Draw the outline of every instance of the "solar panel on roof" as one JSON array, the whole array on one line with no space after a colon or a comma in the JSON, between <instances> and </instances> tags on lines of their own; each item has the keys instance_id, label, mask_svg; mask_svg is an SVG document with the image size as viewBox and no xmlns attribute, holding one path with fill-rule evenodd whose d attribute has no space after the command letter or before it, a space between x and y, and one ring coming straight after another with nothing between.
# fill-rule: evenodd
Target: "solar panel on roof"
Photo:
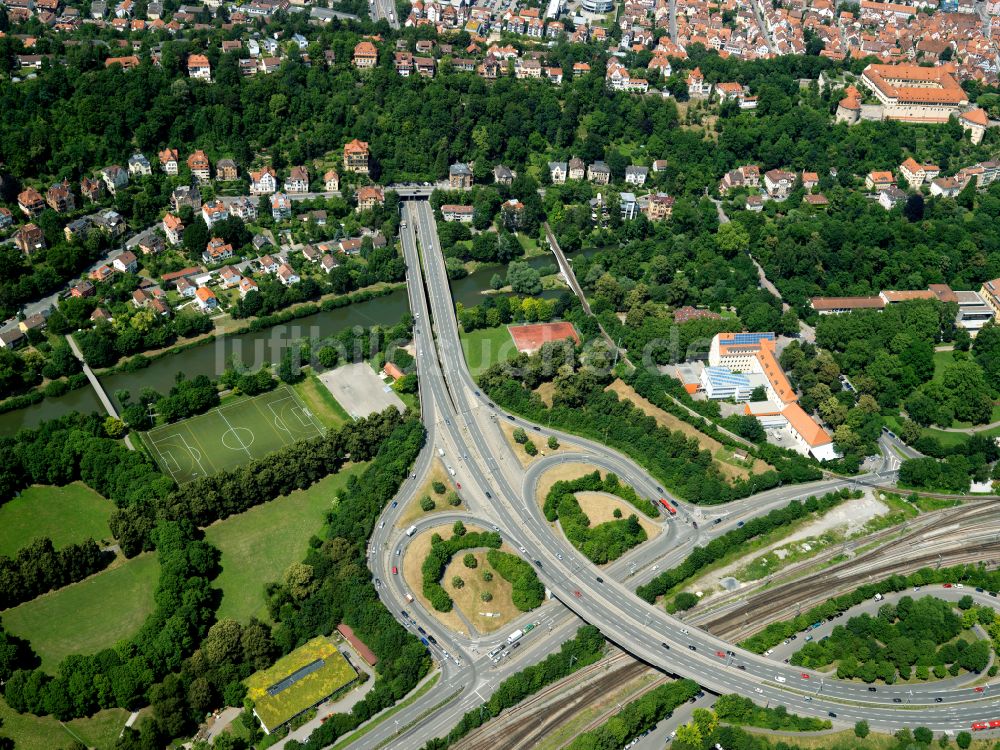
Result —
<instances>
[{"instance_id":1,"label":"solar panel on roof","mask_svg":"<svg viewBox=\"0 0 1000 750\"><path fill-rule=\"evenodd\" d=\"M302 667L287 677L267 689L267 693L272 697L289 688L301 679L318 670L324 666L325 660L321 658L314 661Z\"/></svg>"}]
</instances>

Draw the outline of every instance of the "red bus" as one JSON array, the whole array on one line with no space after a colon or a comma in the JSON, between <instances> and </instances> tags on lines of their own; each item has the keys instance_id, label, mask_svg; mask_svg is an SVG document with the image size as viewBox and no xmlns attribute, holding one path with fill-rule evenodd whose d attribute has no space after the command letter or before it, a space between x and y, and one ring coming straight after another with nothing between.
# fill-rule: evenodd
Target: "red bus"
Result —
<instances>
[{"instance_id":1,"label":"red bus","mask_svg":"<svg viewBox=\"0 0 1000 750\"><path fill-rule=\"evenodd\" d=\"M664 499L660 498L659 502L669 513L671 515L676 515L676 509Z\"/></svg>"}]
</instances>

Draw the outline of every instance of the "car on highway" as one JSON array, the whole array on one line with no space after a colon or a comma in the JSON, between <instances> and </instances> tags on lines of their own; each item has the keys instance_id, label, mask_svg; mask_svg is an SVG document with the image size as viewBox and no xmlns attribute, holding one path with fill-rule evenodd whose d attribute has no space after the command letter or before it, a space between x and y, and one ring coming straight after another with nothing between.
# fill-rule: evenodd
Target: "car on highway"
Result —
<instances>
[{"instance_id":1,"label":"car on highway","mask_svg":"<svg viewBox=\"0 0 1000 750\"><path fill-rule=\"evenodd\" d=\"M742 671L746 671L746 666L742 664L738 665L737 664L737 669L741 670Z\"/></svg>"},{"instance_id":2,"label":"car on highway","mask_svg":"<svg viewBox=\"0 0 1000 750\"><path fill-rule=\"evenodd\" d=\"M461 483L456 483L456 487L457 489L461 489Z\"/></svg>"},{"instance_id":3,"label":"car on highway","mask_svg":"<svg viewBox=\"0 0 1000 750\"><path fill-rule=\"evenodd\" d=\"M577 598L578 596L578 598L582 596L580 591L575 589L574 594Z\"/></svg>"},{"instance_id":4,"label":"car on highway","mask_svg":"<svg viewBox=\"0 0 1000 750\"><path fill-rule=\"evenodd\" d=\"M943 702L943 698L941 697L935 697L935 699L934 699L936 703L940 703Z\"/></svg>"},{"instance_id":5,"label":"car on highway","mask_svg":"<svg viewBox=\"0 0 1000 750\"><path fill-rule=\"evenodd\" d=\"M806 679L806 680L810 679L810 675L809 675L806 673L801 673L800 675L802 679Z\"/></svg>"},{"instance_id":6,"label":"car on highway","mask_svg":"<svg viewBox=\"0 0 1000 750\"><path fill-rule=\"evenodd\" d=\"M777 682L781 683L785 683L786 682L786 678L784 676L778 675L774 678Z\"/></svg>"},{"instance_id":7,"label":"car on highway","mask_svg":"<svg viewBox=\"0 0 1000 750\"><path fill-rule=\"evenodd\" d=\"M604 579L603 578L598 576L597 578L596 576L596 581L599 583L603 583L604 581Z\"/></svg>"},{"instance_id":8,"label":"car on highway","mask_svg":"<svg viewBox=\"0 0 1000 750\"><path fill-rule=\"evenodd\" d=\"M980 693L984 692L984 688L980 686L974 688L975 692Z\"/></svg>"},{"instance_id":9,"label":"car on highway","mask_svg":"<svg viewBox=\"0 0 1000 750\"><path fill-rule=\"evenodd\" d=\"M716 650L715 655L720 658L725 658L726 656L725 652L721 651L717 651Z\"/></svg>"},{"instance_id":10,"label":"car on highway","mask_svg":"<svg viewBox=\"0 0 1000 750\"><path fill-rule=\"evenodd\" d=\"M893 701L893 703L902 703L902 699L898 697L896 697L892 699Z\"/></svg>"},{"instance_id":11,"label":"car on highway","mask_svg":"<svg viewBox=\"0 0 1000 750\"><path fill-rule=\"evenodd\" d=\"M669 651L670 647L667 643L663 642L661 642L661 646Z\"/></svg>"},{"instance_id":12,"label":"car on highway","mask_svg":"<svg viewBox=\"0 0 1000 750\"><path fill-rule=\"evenodd\" d=\"M689 634L689 630L685 628L681 628L680 631L681 634Z\"/></svg>"},{"instance_id":13,"label":"car on highway","mask_svg":"<svg viewBox=\"0 0 1000 750\"><path fill-rule=\"evenodd\" d=\"M398 575L398 568L395 566L393 566L392 569L392 574L394 575Z\"/></svg>"},{"instance_id":14,"label":"car on highway","mask_svg":"<svg viewBox=\"0 0 1000 750\"><path fill-rule=\"evenodd\" d=\"M943 583L943 588L952 588L953 586L953 584L949 583L945 583L944 585Z\"/></svg>"},{"instance_id":15,"label":"car on highway","mask_svg":"<svg viewBox=\"0 0 1000 750\"><path fill-rule=\"evenodd\" d=\"M762 694L763 692L762 688L758 687L756 689L755 687L755 692L759 694Z\"/></svg>"},{"instance_id":16,"label":"car on highway","mask_svg":"<svg viewBox=\"0 0 1000 750\"><path fill-rule=\"evenodd\" d=\"M691 644L689 644L688 647L690 650L695 651L697 650L695 645Z\"/></svg>"},{"instance_id":17,"label":"car on highway","mask_svg":"<svg viewBox=\"0 0 1000 750\"><path fill-rule=\"evenodd\" d=\"M743 521L739 521L737 524L737 528L742 528L745 524L745 522Z\"/></svg>"},{"instance_id":18,"label":"car on highway","mask_svg":"<svg viewBox=\"0 0 1000 750\"><path fill-rule=\"evenodd\" d=\"M492 529L496 532L500 533L500 529L495 523L493 526L492 524Z\"/></svg>"},{"instance_id":19,"label":"car on highway","mask_svg":"<svg viewBox=\"0 0 1000 750\"><path fill-rule=\"evenodd\" d=\"M391 505L391 508L396 508L398 505L398 501L396 501L394 500Z\"/></svg>"},{"instance_id":20,"label":"car on highway","mask_svg":"<svg viewBox=\"0 0 1000 750\"><path fill-rule=\"evenodd\" d=\"M875 687L868 687L868 691L871 692L877 692L877 688Z\"/></svg>"},{"instance_id":21,"label":"car on highway","mask_svg":"<svg viewBox=\"0 0 1000 750\"><path fill-rule=\"evenodd\" d=\"M519 546L519 549L522 554L526 554L527 552L526 548L522 546Z\"/></svg>"},{"instance_id":22,"label":"car on highway","mask_svg":"<svg viewBox=\"0 0 1000 750\"><path fill-rule=\"evenodd\" d=\"M561 552L557 552L556 555L558 560L562 560L563 558Z\"/></svg>"},{"instance_id":23,"label":"car on highway","mask_svg":"<svg viewBox=\"0 0 1000 750\"><path fill-rule=\"evenodd\" d=\"M375 584L376 588L380 588L381 587L381 583L380 579L376 578L375 580Z\"/></svg>"},{"instance_id":24,"label":"car on highway","mask_svg":"<svg viewBox=\"0 0 1000 750\"><path fill-rule=\"evenodd\" d=\"M396 552L396 556L400 556L401 552L401 548L397 547Z\"/></svg>"},{"instance_id":25,"label":"car on highway","mask_svg":"<svg viewBox=\"0 0 1000 750\"><path fill-rule=\"evenodd\" d=\"M385 525L385 520L381 521L378 528L381 529L383 529Z\"/></svg>"}]
</instances>

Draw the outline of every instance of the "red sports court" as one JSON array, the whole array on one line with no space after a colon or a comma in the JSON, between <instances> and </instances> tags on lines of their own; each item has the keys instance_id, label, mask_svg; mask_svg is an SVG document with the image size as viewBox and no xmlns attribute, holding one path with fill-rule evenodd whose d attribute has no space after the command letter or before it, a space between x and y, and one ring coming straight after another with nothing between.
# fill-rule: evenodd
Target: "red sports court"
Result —
<instances>
[{"instance_id":1,"label":"red sports court","mask_svg":"<svg viewBox=\"0 0 1000 750\"><path fill-rule=\"evenodd\" d=\"M532 324L508 327L518 351L531 354L540 349L544 343L571 338L579 345L580 339L572 324L568 322Z\"/></svg>"}]
</instances>

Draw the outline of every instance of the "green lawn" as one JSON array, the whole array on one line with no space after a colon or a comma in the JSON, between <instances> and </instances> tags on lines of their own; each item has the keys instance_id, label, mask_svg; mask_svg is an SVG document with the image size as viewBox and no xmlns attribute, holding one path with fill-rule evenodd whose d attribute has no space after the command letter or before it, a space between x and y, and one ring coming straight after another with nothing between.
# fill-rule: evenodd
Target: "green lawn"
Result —
<instances>
[{"instance_id":1,"label":"green lawn","mask_svg":"<svg viewBox=\"0 0 1000 750\"><path fill-rule=\"evenodd\" d=\"M58 549L91 537L98 541L111 538L107 521L114 507L112 503L79 481L62 487L46 486L31 486L19 496L0 506L0 555L11 556L35 538L49 536Z\"/></svg>"},{"instance_id":2,"label":"green lawn","mask_svg":"<svg viewBox=\"0 0 1000 750\"><path fill-rule=\"evenodd\" d=\"M28 639L42 661L43 670L54 672L59 662L68 655L94 653L134 634L154 608L153 594L160 573L155 553L146 553L75 584L70 585L3 612L2 621L5 628L16 635Z\"/></svg>"},{"instance_id":3,"label":"green lawn","mask_svg":"<svg viewBox=\"0 0 1000 750\"><path fill-rule=\"evenodd\" d=\"M267 583L280 579L288 566L303 559L309 538L322 529L325 513L331 506L336 491L345 486L349 476L361 474L366 464L359 464L347 468L335 475L325 478L308 489L279 498L212 525L205 530L206 540L221 550L221 573L212 584L224 592L217 618L229 618L245 622L254 616L269 621L263 595L264 587Z\"/></svg>"},{"instance_id":4,"label":"green lawn","mask_svg":"<svg viewBox=\"0 0 1000 750\"><path fill-rule=\"evenodd\" d=\"M969 434L962 432L948 432L932 428L922 428L922 434L937 439L944 447L951 447L962 444L968 440ZM899 434L900 424L898 417L892 416L888 416L884 418L886 425L898 435ZM993 428L993 429L981 431L976 434L984 435L994 437L1000 436L1000 428Z\"/></svg>"},{"instance_id":5,"label":"green lawn","mask_svg":"<svg viewBox=\"0 0 1000 750\"><path fill-rule=\"evenodd\" d=\"M304 379L293 386L294 390L313 415L327 428L335 428L351 421L350 417L326 386L320 380L316 373L310 370Z\"/></svg>"},{"instance_id":6,"label":"green lawn","mask_svg":"<svg viewBox=\"0 0 1000 750\"><path fill-rule=\"evenodd\" d=\"M15 740L17 750L64 750L76 739L97 750L111 750L129 715L125 709L112 709L101 711L91 717L61 723L52 716L41 717L16 713L0 698L0 720L2 727L0 734Z\"/></svg>"},{"instance_id":7,"label":"green lawn","mask_svg":"<svg viewBox=\"0 0 1000 750\"><path fill-rule=\"evenodd\" d=\"M469 332L461 332L460 336L464 353L473 378L477 377L490 366L500 361L512 359L518 354L506 325L494 328L487 328Z\"/></svg>"},{"instance_id":8,"label":"green lawn","mask_svg":"<svg viewBox=\"0 0 1000 750\"><path fill-rule=\"evenodd\" d=\"M935 351L933 355L934 369L933 381L940 382L943 380L943 372L946 367L954 363L954 350L948 350L946 351Z\"/></svg>"}]
</instances>

